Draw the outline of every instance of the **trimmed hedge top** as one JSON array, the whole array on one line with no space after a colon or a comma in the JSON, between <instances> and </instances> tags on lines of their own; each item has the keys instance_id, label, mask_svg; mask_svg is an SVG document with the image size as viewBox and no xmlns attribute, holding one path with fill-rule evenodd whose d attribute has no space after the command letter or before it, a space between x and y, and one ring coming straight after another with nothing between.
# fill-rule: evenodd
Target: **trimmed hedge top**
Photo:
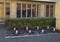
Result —
<instances>
[{"instance_id":1,"label":"trimmed hedge top","mask_svg":"<svg viewBox=\"0 0 60 42\"><path fill-rule=\"evenodd\" d=\"M55 27L56 21L56 19L54 18L21 18L17 19L5 19L5 27L7 28L11 28L15 27L18 28L23 28L27 26L31 28L35 28L37 26L42 27L51 26Z\"/></svg>"}]
</instances>

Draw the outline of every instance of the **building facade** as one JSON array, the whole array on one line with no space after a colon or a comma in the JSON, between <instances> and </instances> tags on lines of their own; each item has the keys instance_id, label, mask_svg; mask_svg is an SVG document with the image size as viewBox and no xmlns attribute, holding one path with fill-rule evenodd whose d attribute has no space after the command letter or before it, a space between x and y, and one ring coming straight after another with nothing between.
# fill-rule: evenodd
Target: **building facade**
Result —
<instances>
[{"instance_id":1,"label":"building facade","mask_svg":"<svg viewBox=\"0 0 60 42\"><path fill-rule=\"evenodd\" d=\"M0 0L0 19L11 18L26 18L39 17L39 18L42 17L56 17L56 29L59 29L60 31L60 0Z\"/></svg>"}]
</instances>

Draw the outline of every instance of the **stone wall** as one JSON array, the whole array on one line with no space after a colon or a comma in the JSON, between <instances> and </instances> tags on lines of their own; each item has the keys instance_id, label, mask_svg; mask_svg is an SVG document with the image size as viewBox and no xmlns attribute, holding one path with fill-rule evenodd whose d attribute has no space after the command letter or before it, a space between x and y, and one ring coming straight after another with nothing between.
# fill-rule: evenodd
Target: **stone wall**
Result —
<instances>
[{"instance_id":1,"label":"stone wall","mask_svg":"<svg viewBox=\"0 0 60 42\"><path fill-rule=\"evenodd\" d=\"M60 30L60 0L57 1L59 2L56 2L55 7L55 11L56 23L56 29Z\"/></svg>"}]
</instances>

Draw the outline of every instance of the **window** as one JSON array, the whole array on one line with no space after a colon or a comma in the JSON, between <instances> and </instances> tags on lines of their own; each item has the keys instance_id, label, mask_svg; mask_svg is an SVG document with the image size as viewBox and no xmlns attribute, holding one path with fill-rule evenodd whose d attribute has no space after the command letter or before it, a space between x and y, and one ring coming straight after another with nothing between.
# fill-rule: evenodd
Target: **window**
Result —
<instances>
[{"instance_id":1,"label":"window","mask_svg":"<svg viewBox=\"0 0 60 42\"><path fill-rule=\"evenodd\" d=\"M46 5L46 17L49 17L49 5Z\"/></svg>"},{"instance_id":2,"label":"window","mask_svg":"<svg viewBox=\"0 0 60 42\"><path fill-rule=\"evenodd\" d=\"M32 7L32 17L36 17L36 4L33 4Z\"/></svg>"},{"instance_id":3,"label":"window","mask_svg":"<svg viewBox=\"0 0 60 42\"><path fill-rule=\"evenodd\" d=\"M17 3L17 18L23 17L27 18L25 17L36 17L37 13L37 9L38 9L36 4L31 4L21 3Z\"/></svg>"},{"instance_id":4,"label":"window","mask_svg":"<svg viewBox=\"0 0 60 42\"><path fill-rule=\"evenodd\" d=\"M17 2L17 18L20 18L21 16L21 4L18 4Z\"/></svg>"},{"instance_id":5,"label":"window","mask_svg":"<svg viewBox=\"0 0 60 42\"><path fill-rule=\"evenodd\" d=\"M6 3L6 17L9 18L10 14L10 3Z\"/></svg>"},{"instance_id":6,"label":"window","mask_svg":"<svg viewBox=\"0 0 60 42\"><path fill-rule=\"evenodd\" d=\"M54 12L53 14L54 9L53 11L54 6L52 5L46 5L46 17L53 17Z\"/></svg>"},{"instance_id":7,"label":"window","mask_svg":"<svg viewBox=\"0 0 60 42\"><path fill-rule=\"evenodd\" d=\"M22 17L26 17L26 4L22 4Z\"/></svg>"},{"instance_id":8,"label":"window","mask_svg":"<svg viewBox=\"0 0 60 42\"><path fill-rule=\"evenodd\" d=\"M52 12L54 11L53 8L54 10L53 5L51 5L50 8L50 17L54 17L53 16L54 13Z\"/></svg>"},{"instance_id":9,"label":"window","mask_svg":"<svg viewBox=\"0 0 60 42\"><path fill-rule=\"evenodd\" d=\"M28 4L27 11L27 17L31 17L31 4Z\"/></svg>"}]
</instances>

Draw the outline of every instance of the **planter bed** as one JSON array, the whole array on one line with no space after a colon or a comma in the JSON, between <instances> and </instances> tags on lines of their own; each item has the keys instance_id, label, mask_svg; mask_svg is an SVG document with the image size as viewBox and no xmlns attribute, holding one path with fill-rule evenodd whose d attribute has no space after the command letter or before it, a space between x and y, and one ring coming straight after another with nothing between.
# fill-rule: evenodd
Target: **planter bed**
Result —
<instances>
[{"instance_id":1,"label":"planter bed","mask_svg":"<svg viewBox=\"0 0 60 42\"><path fill-rule=\"evenodd\" d=\"M32 35L43 34L54 33L60 33L60 31L58 30L53 31L52 29L54 28L49 29L43 29L44 28L37 30L35 29L31 29L27 30L23 29L18 29L18 34L16 35L15 34L14 31L8 30L7 31L7 35L14 36L15 35L15 36L19 35ZM31 33L29 33L29 30L31 30ZM42 33L42 29L45 31L43 32Z\"/></svg>"}]
</instances>

